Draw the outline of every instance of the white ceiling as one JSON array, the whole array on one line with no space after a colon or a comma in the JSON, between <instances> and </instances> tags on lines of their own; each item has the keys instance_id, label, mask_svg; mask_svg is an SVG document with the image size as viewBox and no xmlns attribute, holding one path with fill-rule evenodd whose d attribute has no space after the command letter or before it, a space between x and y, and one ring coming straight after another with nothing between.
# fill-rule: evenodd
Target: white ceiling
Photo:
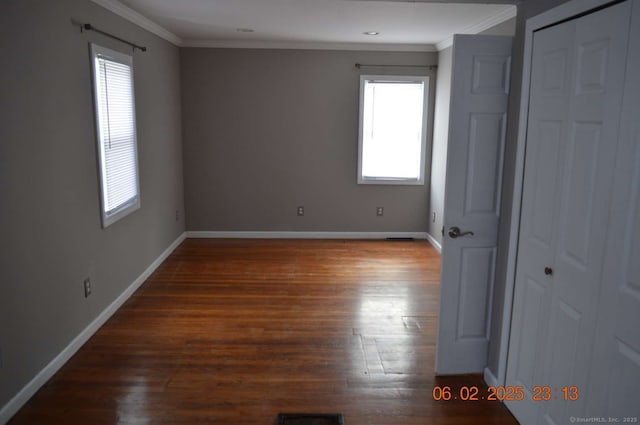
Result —
<instances>
[{"instance_id":1,"label":"white ceiling","mask_svg":"<svg viewBox=\"0 0 640 425\"><path fill-rule=\"evenodd\" d=\"M182 46L304 48L387 48L391 50L433 50L436 45L441 48L446 46L454 33L476 33L515 16L515 6L502 4L431 3L410 1L348 0L119 0L92 0L110 9L151 21L148 25L158 27L156 33L163 32L169 40ZM371 36L363 35L367 31L378 31L379 35ZM238 29L250 29L255 32L239 32Z\"/></svg>"}]
</instances>

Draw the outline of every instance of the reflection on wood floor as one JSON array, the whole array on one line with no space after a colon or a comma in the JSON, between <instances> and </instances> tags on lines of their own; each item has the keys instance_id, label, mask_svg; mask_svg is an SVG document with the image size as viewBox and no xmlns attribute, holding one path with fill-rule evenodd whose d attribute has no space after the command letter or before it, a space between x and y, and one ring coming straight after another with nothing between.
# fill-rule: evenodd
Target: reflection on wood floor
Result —
<instances>
[{"instance_id":1,"label":"reflection on wood floor","mask_svg":"<svg viewBox=\"0 0 640 425\"><path fill-rule=\"evenodd\" d=\"M273 424L278 413L344 413L346 425L511 424L517 423L501 403L484 401L433 401L433 385L450 385L454 390L463 385L483 385L480 376L436 378L433 371L438 308L439 256L425 241L228 240L188 239L170 256L122 308L96 334L13 419L12 424L59 424Z\"/></svg>"}]
</instances>

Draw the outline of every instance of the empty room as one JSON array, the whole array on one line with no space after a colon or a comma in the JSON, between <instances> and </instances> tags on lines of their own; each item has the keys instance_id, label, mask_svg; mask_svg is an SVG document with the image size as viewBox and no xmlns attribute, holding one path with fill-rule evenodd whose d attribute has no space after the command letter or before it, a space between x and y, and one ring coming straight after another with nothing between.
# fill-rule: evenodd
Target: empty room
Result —
<instances>
[{"instance_id":1,"label":"empty room","mask_svg":"<svg viewBox=\"0 0 640 425\"><path fill-rule=\"evenodd\" d=\"M640 17L640 0L0 0L0 237L0 424L177 424L364 425L637 423L640 417Z\"/></svg>"}]
</instances>

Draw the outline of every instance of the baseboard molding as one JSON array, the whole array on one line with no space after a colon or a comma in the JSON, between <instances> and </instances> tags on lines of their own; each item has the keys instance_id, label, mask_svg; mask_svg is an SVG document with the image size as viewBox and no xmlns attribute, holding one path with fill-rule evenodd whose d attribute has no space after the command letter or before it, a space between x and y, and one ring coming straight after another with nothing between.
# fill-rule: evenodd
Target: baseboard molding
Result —
<instances>
[{"instance_id":1,"label":"baseboard molding","mask_svg":"<svg viewBox=\"0 0 640 425\"><path fill-rule=\"evenodd\" d=\"M487 386L491 386L496 387L498 386L498 380L488 367L485 367L483 373L483 377L485 382Z\"/></svg>"},{"instance_id":2,"label":"baseboard molding","mask_svg":"<svg viewBox=\"0 0 640 425\"><path fill-rule=\"evenodd\" d=\"M437 252L441 254L442 252L442 247L441 245L431 234L427 233L426 236L426 238L430 243L436 250Z\"/></svg>"},{"instance_id":3,"label":"baseboard molding","mask_svg":"<svg viewBox=\"0 0 640 425\"><path fill-rule=\"evenodd\" d=\"M187 238L229 238L252 239L376 239L399 238L427 239L427 232L315 232L293 231L187 231Z\"/></svg>"},{"instance_id":4,"label":"baseboard molding","mask_svg":"<svg viewBox=\"0 0 640 425\"><path fill-rule=\"evenodd\" d=\"M15 415L18 411L94 334L124 303L146 280L186 237L186 232L184 232L155 260L151 263L143 273L115 300L78 335L73 339L69 345L65 348L45 367L17 394L0 410L0 424L4 424L8 422L11 417Z\"/></svg>"}]
</instances>

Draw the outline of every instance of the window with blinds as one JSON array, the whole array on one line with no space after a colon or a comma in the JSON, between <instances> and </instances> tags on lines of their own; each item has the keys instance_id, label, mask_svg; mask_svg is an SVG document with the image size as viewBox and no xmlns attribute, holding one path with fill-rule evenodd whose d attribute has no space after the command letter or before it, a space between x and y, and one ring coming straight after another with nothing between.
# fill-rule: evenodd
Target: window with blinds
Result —
<instances>
[{"instance_id":1,"label":"window with blinds","mask_svg":"<svg viewBox=\"0 0 640 425\"><path fill-rule=\"evenodd\" d=\"M104 228L141 207L140 206L134 95L132 56L92 44L91 50L98 149L98 160L100 175L102 222Z\"/></svg>"}]
</instances>

